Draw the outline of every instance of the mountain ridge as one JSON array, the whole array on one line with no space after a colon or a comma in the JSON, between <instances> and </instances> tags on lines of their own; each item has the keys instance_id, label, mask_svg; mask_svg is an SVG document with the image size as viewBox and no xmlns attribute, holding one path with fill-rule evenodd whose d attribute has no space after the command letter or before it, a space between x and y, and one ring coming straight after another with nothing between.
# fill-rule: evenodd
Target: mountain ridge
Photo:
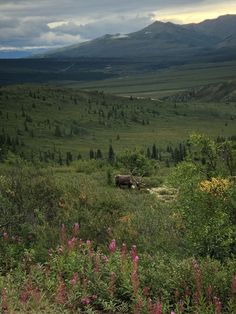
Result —
<instances>
[{"instance_id":1,"label":"mountain ridge","mask_svg":"<svg viewBox=\"0 0 236 314\"><path fill-rule=\"evenodd\" d=\"M218 51L223 47L225 48L236 47L236 15L224 15L215 19L202 21L204 22L185 24L181 25L170 22L166 22L156 21L141 30L127 34L106 34L93 40L80 43L58 49L39 56L45 58L64 58L97 57L108 57L112 58L129 57L137 57L141 58L167 56L167 58L173 57L184 56L187 58L207 54L211 49L211 55Z\"/></svg>"}]
</instances>

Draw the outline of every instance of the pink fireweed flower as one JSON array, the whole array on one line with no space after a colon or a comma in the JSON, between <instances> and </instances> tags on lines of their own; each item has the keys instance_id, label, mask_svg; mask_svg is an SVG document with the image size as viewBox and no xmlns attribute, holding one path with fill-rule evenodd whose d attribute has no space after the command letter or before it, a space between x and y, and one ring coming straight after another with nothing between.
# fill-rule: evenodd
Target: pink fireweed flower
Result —
<instances>
[{"instance_id":1,"label":"pink fireweed flower","mask_svg":"<svg viewBox=\"0 0 236 314\"><path fill-rule=\"evenodd\" d=\"M215 312L215 314L221 314L222 308L222 304L219 298L218 297L214 297Z\"/></svg>"},{"instance_id":2,"label":"pink fireweed flower","mask_svg":"<svg viewBox=\"0 0 236 314\"><path fill-rule=\"evenodd\" d=\"M6 288L3 288L1 294L2 300L1 304L2 312L3 314L7 314L9 313L8 310L7 293L7 292Z\"/></svg>"},{"instance_id":3,"label":"pink fireweed flower","mask_svg":"<svg viewBox=\"0 0 236 314\"><path fill-rule=\"evenodd\" d=\"M24 304L28 302L30 296L30 292L26 289L23 289L20 293L20 297L19 295L20 302Z\"/></svg>"},{"instance_id":4,"label":"pink fireweed flower","mask_svg":"<svg viewBox=\"0 0 236 314\"><path fill-rule=\"evenodd\" d=\"M178 309L180 313L183 313L184 311L184 304L183 300L180 300L178 303Z\"/></svg>"},{"instance_id":5,"label":"pink fireweed flower","mask_svg":"<svg viewBox=\"0 0 236 314\"><path fill-rule=\"evenodd\" d=\"M3 235L3 240L6 241L7 241L9 237L7 232L4 232Z\"/></svg>"},{"instance_id":6,"label":"pink fireweed flower","mask_svg":"<svg viewBox=\"0 0 236 314\"><path fill-rule=\"evenodd\" d=\"M147 301L147 308L150 314L151 314L153 310L153 306L152 299L149 297Z\"/></svg>"},{"instance_id":7,"label":"pink fireweed flower","mask_svg":"<svg viewBox=\"0 0 236 314\"><path fill-rule=\"evenodd\" d=\"M143 295L146 297L150 296L149 295L149 289L150 291L149 286L148 288L147 286L143 288Z\"/></svg>"},{"instance_id":8,"label":"pink fireweed flower","mask_svg":"<svg viewBox=\"0 0 236 314\"><path fill-rule=\"evenodd\" d=\"M109 250L112 254L113 253L116 251L116 241L114 238L109 245Z\"/></svg>"},{"instance_id":9,"label":"pink fireweed flower","mask_svg":"<svg viewBox=\"0 0 236 314\"><path fill-rule=\"evenodd\" d=\"M133 260L133 266L135 272L136 270L137 272L138 268L139 257L136 255Z\"/></svg>"},{"instance_id":10,"label":"pink fireweed flower","mask_svg":"<svg viewBox=\"0 0 236 314\"><path fill-rule=\"evenodd\" d=\"M158 302L154 307L152 313L153 314L162 314L162 305L159 300Z\"/></svg>"},{"instance_id":11,"label":"pink fireweed flower","mask_svg":"<svg viewBox=\"0 0 236 314\"><path fill-rule=\"evenodd\" d=\"M100 255L98 252L95 257L95 263L94 272L97 273L100 271Z\"/></svg>"},{"instance_id":12,"label":"pink fireweed flower","mask_svg":"<svg viewBox=\"0 0 236 314\"><path fill-rule=\"evenodd\" d=\"M78 273L77 272L75 273L74 274L71 280L70 279L70 283L73 287L74 286L77 284L78 280Z\"/></svg>"},{"instance_id":13,"label":"pink fireweed flower","mask_svg":"<svg viewBox=\"0 0 236 314\"><path fill-rule=\"evenodd\" d=\"M122 261L124 261L126 257L128 249L127 248L126 244L124 243L123 242L121 249L121 257Z\"/></svg>"},{"instance_id":14,"label":"pink fireweed flower","mask_svg":"<svg viewBox=\"0 0 236 314\"><path fill-rule=\"evenodd\" d=\"M62 224L61 229L61 234L60 232L61 239L61 243L64 244L66 243L67 237L66 232L66 228L64 224Z\"/></svg>"},{"instance_id":15,"label":"pink fireweed flower","mask_svg":"<svg viewBox=\"0 0 236 314\"><path fill-rule=\"evenodd\" d=\"M138 293L139 286L140 284L138 275L137 271L133 271L131 275L131 280L133 288L133 291L135 295Z\"/></svg>"},{"instance_id":16,"label":"pink fireweed flower","mask_svg":"<svg viewBox=\"0 0 236 314\"><path fill-rule=\"evenodd\" d=\"M175 314L175 312L173 311L171 311L171 314Z\"/></svg>"},{"instance_id":17,"label":"pink fireweed flower","mask_svg":"<svg viewBox=\"0 0 236 314\"><path fill-rule=\"evenodd\" d=\"M85 297L81 299L82 304L85 305L89 305L91 303L91 299L89 297Z\"/></svg>"},{"instance_id":18,"label":"pink fireweed flower","mask_svg":"<svg viewBox=\"0 0 236 314\"><path fill-rule=\"evenodd\" d=\"M89 256L92 257L93 257L93 252L92 245L90 240L87 240L86 243L87 247L89 251Z\"/></svg>"},{"instance_id":19,"label":"pink fireweed flower","mask_svg":"<svg viewBox=\"0 0 236 314\"><path fill-rule=\"evenodd\" d=\"M107 263L109 262L109 258L105 255L103 257L104 262Z\"/></svg>"},{"instance_id":20,"label":"pink fireweed flower","mask_svg":"<svg viewBox=\"0 0 236 314\"><path fill-rule=\"evenodd\" d=\"M213 289L211 285L209 287L208 285L207 292L207 298L208 302L210 302L212 298L213 293Z\"/></svg>"},{"instance_id":21,"label":"pink fireweed flower","mask_svg":"<svg viewBox=\"0 0 236 314\"><path fill-rule=\"evenodd\" d=\"M88 240L87 239L86 244L88 248L91 248L91 242L92 241Z\"/></svg>"},{"instance_id":22,"label":"pink fireweed flower","mask_svg":"<svg viewBox=\"0 0 236 314\"><path fill-rule=\"evenodd\" d=\"M77 237L77 236L79 232L80 227L78 223L75 223L73 227L73 236L76 237Z\"/></svg>"},{"instance_id":23,"label":"pink fireweed flower","mask_svg":"<svg viewBox=\"0 0 236 314\"><path fill-rule=\"evenodd\" d=\"M76 244L77 240L74 236L72 239L68 240L67 244L69 251L73 250Z\"/></svg>"},{"instance_id":24,"label":"pink fireweed flower","mask_svg":"<svg viewBox=\"0 0 236 314\"><path fill-rule=\"evenodd\" d=\"M133 245L131 249L131 255L133 261L137 255L137 249L136 245Z\"/></svg>"},{"instance_id":25,"label":"pink fireweed flower","mask_svg":"<svg viewBox=\"0 0 236 314\"><path fill-rule=\"evenodd\" d=\"M59 283L59 287L56 294L56 302L60 304L64 304L67 300L67 296L66 287L65 283L62 278L60 278Z\"/></svg>"},{"instance_id":26,"label":"pink fireweed flower","mask_svg":"<svg viewBox=\"0 0 236 314\"><path fill-rule=\"evenodd\" d=\"M109 290L110 294L113 296L115 292L116 275L114 272L111 272L110 275Z\"/></svg>"},{"instance_id":27,"label":"pink fireweed flower","mask_svg":"<svg viewBox=\"0 0 236 314\"><path fill-rule=\"evenodd\" d=\"M134 310L134 314L141 314L141 312L143 305L142 298L141 300L140 296L135 306Z\"/></svg>"}]
</instances>

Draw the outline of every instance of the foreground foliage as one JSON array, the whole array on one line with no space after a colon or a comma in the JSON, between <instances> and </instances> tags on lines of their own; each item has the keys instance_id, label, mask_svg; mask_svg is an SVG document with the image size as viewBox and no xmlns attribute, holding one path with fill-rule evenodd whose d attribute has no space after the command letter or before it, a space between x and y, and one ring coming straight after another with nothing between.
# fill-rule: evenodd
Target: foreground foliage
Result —
<instances>
[{"instance_id":1,"label":"foreground foliage","mask_svg":"<svg viewBox=\"0 0 236 314\"><path fill-rule=\"evenodd\" d=\"M123 243L121 247L117 247L116 240L112 239L106 250L95 249L90 240L84 241L79 238L79 225L75 224L71 233L67 233L64 224L61 229L60 244L54 249L48 249L48 260L43 264L39 264L34 261L30 251L24 253L23 262L6 276L1 278L1 301L2 313L109 313L150 313L154 314L175 313L198 313L207 314L234 313L236 309L236 278L235 274L236 262L228 260L223 264L213 259L190 259L168 261L166 256L152 256L145 254L139 254L135 245L129 248ZM14 250L19 244L15 238L11 238L5 233L1 243L10 251Z\"/></svg>"}]
</instances>

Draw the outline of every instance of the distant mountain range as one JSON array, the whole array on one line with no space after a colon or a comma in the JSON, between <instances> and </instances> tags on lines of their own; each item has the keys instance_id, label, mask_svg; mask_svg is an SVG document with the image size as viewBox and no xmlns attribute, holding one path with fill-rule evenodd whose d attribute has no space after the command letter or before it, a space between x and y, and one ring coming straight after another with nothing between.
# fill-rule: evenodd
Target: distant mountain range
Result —
<instances>
[{"instance_id":1,"label":"distant mountain range","mask_svg":"<svg viewBox=\"0 0 236 314\"><path fill-rule=\"evenodd\" d=\"M212 20L207 20L197 24L178 25L170 22L165 23L157 21L143 29L135 33L125 34L106 35L90 41L52 51L48 53L40 55L40 57L49 58L76 58L85 57L108 58L155 58L161 61L175 63L191 62L195 60L198 62L205 61L220 61L236 59L236 15L225 15Z\"/></svg>"}]
</instances>

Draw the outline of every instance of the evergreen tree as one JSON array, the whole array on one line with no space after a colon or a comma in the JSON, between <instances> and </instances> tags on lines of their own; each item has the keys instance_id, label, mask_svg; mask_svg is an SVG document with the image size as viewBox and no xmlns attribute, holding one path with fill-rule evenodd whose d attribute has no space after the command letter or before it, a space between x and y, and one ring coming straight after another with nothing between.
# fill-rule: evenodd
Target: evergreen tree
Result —
<instances>
[{"instance_id":1,"label":"evergreen tree","mask_svg":"<svg viewBox=\"0 0 236 314\"><path fill-rule=\"evenodd\" d=\"M102 153L100 149L98 149L96 155L97 160L98 159L102 159Z\"/></svg>"},{"instance_id":2,"label":"evergreen tree","mask_svg":"<svg viewBox=\"0 0 236 314\"><path fill-rule=\"evenodd\" d=\"M95 156L94 152L91 148L89 153L90 159L94 159L95 157Z\"/></svg>"},{"instance_id":3,"label":"evergreen tree","mask_svg":"<svg viewBox=\"0 0 236 314\"><path fill-rule=\"evenodd\" d=\"M59 152L58 164L59 163L61 165L63 165L63 160L62 159L61 152Z\"/></svg>"},{"instance_id":4,"label":"evergreen tree","mask_svg":"<svg viewBox=\"0 0 236 314\"><path fill-rule=\"evenodd\" d=\"M54 135L57 137L62 137L62 135L60 127L57 125L55 129Z\"/></svg>"},{"instance_id":5,"label":"evergreen tree","mask_svg":"<svg viewBox=\"0 0 236 314\"><path fill-rule=\"evenodd\" d=\"M108 156L108 160L111 164L112 163L115 161L115 154L112 146L110 143L109 147Z\"/></svg>"},{"instance_id":6,"label":"evergreen tree","mask_svg":"<svg viewBox=\"0 0 236 314\"><path fill-rule=\"evenodd\" d=\"M152 151L151 158L153 159L157 159L158 157L158 152L155 144L154 143L152 147Z\"/></svg>"}]
</instances>

